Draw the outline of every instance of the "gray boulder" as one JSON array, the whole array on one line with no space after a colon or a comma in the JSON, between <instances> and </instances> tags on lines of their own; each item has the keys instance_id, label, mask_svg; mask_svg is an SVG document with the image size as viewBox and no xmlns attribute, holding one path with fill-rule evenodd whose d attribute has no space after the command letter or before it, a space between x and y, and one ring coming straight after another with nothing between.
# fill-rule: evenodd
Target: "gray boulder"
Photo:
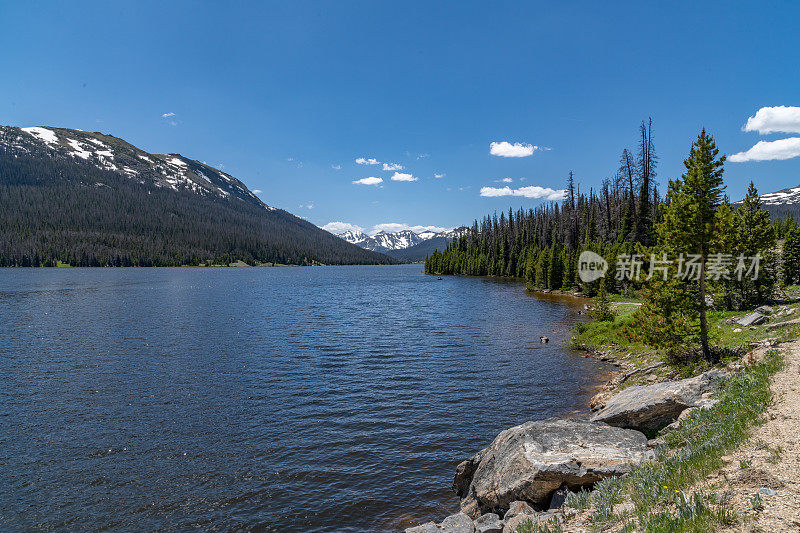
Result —
<instances>
[{"instance_id":1,"label":"gray boulder","mask_svg":"<svg viewBox=\"0 0 800 533\"><path fill-rule=\"evenodd\" d=\"M489 446L475 455L456 473L463 477L455 486L468 488L457 493L462 497L462 511L475 517L482 513L507 510L515 500L533 503L540 508L547 508L552 494L563 485L574 490L591 485L606 477L623 475L630 470L631 465L650 458L653 454L647 450L647 438L640 432L587 421L549 419L541 421L528 422L501 432ZM468 485L464 472L471 472Z\"/></svg>"},{"instance_id":2,"label":"gray boulder","mask_svg":"<svg viewBox=\"0 0 800 533\"><path fill-rule=\"evenodd\" d=\"M474 521L475 531L477 533L502 533L503 529L504 523L497 514L491 513L482 515Z\"/></svg>"},{"instance_id":3,"label":"gray boulder","mask_svg":"<svg viewBox=\"0 0 800 533\"><path fill-rule=\"evenodd\" d=\"M472 519L464 513L461 512L448 516L439 526L441 533L475 533L475 528Z\"/></svg>"},{"instance_id":4,"label":"gray boulder","mask_svg":"<svg viewBox=\"0 0 800 533\"><path fill-rule=\"evenodd\" d=\"M767 320L767 317L758 312L754 312L747 315L741 319L737 321L737 324L744 326L754 326L763 323Z\"/></svg>"},{"instance_id":5,"label":"gray boulder","mask_svg":"<svg viewBox=\"0 0 800 533\"><path fill-rule=\"evenodd\" d=\"M608 400L604 408L595 414L591 421L606 423L613 426L652 432L657 431L675 421L684 410L691 407L708 407L714 403L710 400L709 395L728 374L723 371L714 369L692 378L641 386L634 386L622 391Z\"/></svg>"}]
</instances>

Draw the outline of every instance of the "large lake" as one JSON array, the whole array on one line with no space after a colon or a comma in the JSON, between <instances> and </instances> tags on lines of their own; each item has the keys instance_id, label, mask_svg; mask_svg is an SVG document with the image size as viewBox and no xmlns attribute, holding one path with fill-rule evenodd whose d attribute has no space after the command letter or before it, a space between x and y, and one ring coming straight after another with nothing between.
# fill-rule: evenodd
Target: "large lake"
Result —
<instances>
[{"instance_id":1,"label":"large lake","mask_svg":"<svg viewBox=\"0 0 800 533\"><path fill-rule=\"evenodd\" d=\"M106 269L0 269L0 530L46 530L183 531L187 530L340 531L394 531L421 519L440 519L458 509L457 499L449 490L456 463L488 444L500 430L527 420L566 415L583 408L608 369L565 348L570 328L580 318L575 300L529 296L520 283L485 279L424 276L420 264L385 267ZM550 336L551 344L540 344L539 334Z\"/></svg>"}]
</instances>

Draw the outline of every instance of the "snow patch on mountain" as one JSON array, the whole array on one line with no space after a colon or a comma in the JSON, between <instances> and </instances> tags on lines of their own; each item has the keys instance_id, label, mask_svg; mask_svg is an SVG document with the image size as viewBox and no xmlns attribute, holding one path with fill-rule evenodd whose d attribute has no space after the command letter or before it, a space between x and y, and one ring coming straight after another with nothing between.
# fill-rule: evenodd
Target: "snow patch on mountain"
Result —
<instances>
[{"instance_id":1,"label":"snow patch on mountain","mask_svg":"<svg viewBox=\"0 0 800 533\"><path fill-rule=\"evenodd\" d=\"M781 205L792 205L800 203L800 186L797 187L785 189L771 193L769 193L759 196L764 204L776 206Z\"/></svg>"},{"instance_id":2,"label":"snow patch on mountain","mask_svg":"<svg viewBox=\"0 0 800 533\"><path fill-rule=\"evenodd\" d=\"M73 149L72 154L83 159L88 159L91 157L92 153L85 149L81 143L77 140L73 139L69 139L68 142Z\"/></svg>"},{"instance_id":3,"label":"snow patch on mountain","mask_svg":"<svg viewBox=\"0 0 800 533\"><path fill-rule=\"evenodd\" d=\"M58 138L54 131L41 127L28 127L26 128L21 128L22 130L32 135L47 144L58 144Z\"/></svg>"},{"instance_id":4,"label":"snow patch on mountain","mask_svg":"<svg viewBox=\"0 0 800 533\"><path fill-rule=\"evenodd\" d=\"M14 157L25 155L44 155L54 159L67 158L78 164L90 164L101 170L117 173L140 184L181 191L187 191L204 196L210 195L222 198L233 197L268 210L275 209L265 204L238 180L223 172L203 163L175 154L161 155L148 153L118 138L96 132L92 133L74 129L35 127L20 128L0 125L0 149Z\"/></svg>"}]
</instances>

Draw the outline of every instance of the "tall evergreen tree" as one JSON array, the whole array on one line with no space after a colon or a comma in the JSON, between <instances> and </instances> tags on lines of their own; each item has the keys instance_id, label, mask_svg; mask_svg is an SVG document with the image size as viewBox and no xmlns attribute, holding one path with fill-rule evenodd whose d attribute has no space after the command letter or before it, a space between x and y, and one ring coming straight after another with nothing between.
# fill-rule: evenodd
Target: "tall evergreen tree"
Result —
<instances>
[{"instance_id":1,"label":"tall evergreen tree","mask_svg":"<svg viewBox=\"0 0 800 533\"><path fill-rule=\"evenodd\" d=\"M699 255L699 271L695 304L699 315L700 341L704 360L713 361L713 356L709 347L706 308L706 266L712 243L717 236L716 214L722 199L724 186L722 177L724 169L725 156L719 157L719 151L712 137L703 129L691 148L689 156L684 162L686 171L679 180L670 180L668 194L668 205L664 212L664 218L658 229L660 241L674 253L695 254Z\"/></svg>"},{"instance_id":2,"label":"tall evergreen tree","mask_svg":"<svg viewBox=\"0 0 800 533\"><path fill-rule=\"evenodd\" d=\"M776 279L774 250L776 242L775 233L770 221L769 214L762 207L758 192L752 180L741 206L735 212L732 249L736 255L742 255L748 257L761 256L761 264L758 277L754 280L744 277L740 280L734 280L738 290L740 299L740 307L747 307L763 303L771 297Z\"/></svg>"},{"instance_id":3,"label":"tall evergreen tree","mask_svg":"<svg viewBox=\"0 0 800 533\"><path fill-rule=\"evenodd\" d=\"M783 270L784 280L786 284L791 285L800 284L800 228L793 226L788 231L783 246Z\"/></svg>"}]
</instances>

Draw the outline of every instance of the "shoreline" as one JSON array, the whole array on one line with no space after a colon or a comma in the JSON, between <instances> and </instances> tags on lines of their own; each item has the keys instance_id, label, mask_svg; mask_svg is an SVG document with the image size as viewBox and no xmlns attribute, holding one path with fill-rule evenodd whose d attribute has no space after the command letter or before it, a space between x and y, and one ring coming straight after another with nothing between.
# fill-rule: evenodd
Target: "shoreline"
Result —
<instances>
[{"instance_id":1,"label":"shoreline","mask_svg":"<svg viewBox=\"0 0 800 533\"><path fill-rule=\"evenodd\" d=\"M637 423L616 421L608 413L638 394L665 389L680 390L684 383L704 383L702 395L675 412L670 419L652 429L641 426L622 431L644 432L648 457L645 461L632 461L629 468L639 476L654 464L673 462L682 456L684 447L702 446L702 442L684 441L675 445L676 436L695 424L694 419L707 419L717 409L732 409L725 416L746 420L745 428L723 448L704 451L709 465L715 466L723 452L736 449L749 439L750 428L757 424L769 401L758 402L755 408L732 406L727 399L740 380L750 381L750 375L759 376L761 389L751 391L755 398L762 398L765 378L767 389L775 384L774 374L780 366L781 357L773 348L777 346L800 353L800 342L792 332L794 321L787 321L786 335L779 339L770 337L750 343L748 349L734 357L729 357L714 367L708 368L698 365L690 369L673 368L663 355L652 349L643 355L626 352L627 346L585 342L575 339L598 322L593 320L574 325L568 345L587 357L614 365L609 379L591 399L585 412L576 413L578 418L589 418L606 426L632 427ZM457 467L453 488L462 499L461 510L438 525L432 522L406 529L406 533L431 533L435 531L462 531L448 528L458 521L465 527L470 523L475 531L529 532L536 531L584 531L597 529L599 523L615 532L622 523L631 526L657 515L666 520L684 520L654 502L641 503L634 492L607 508L600 505L608 490L615 491L629 483L628 471L588 483L589 493L565 477L549 500L512 501L496 499L508 478L514 478L515 472L495 467L493 477L487 480L482 470L507 461L525 461L530 451L513 460L507 459L509 442L519 439L526 441L539 425L556 435L565 417L526 423L501 432L489 446ZM724 504L708 501L705 513L695 518L710 526L720 522L713 512L724 513ZM541 296L554 295L585 299L580 293L564 291L527 291ZM782 324L778 323L759 330L753 327L751 336L741 340L755 339ZM640 301L614 301L611 308L639 307ZM720 319L717 328L735 329L734 318ZM693 484L673 480L679 484L676 492L681 494ZM724 428L719 428L707 432L713 441ZM488 520L496 529L479 529ZM641 508L646 513L638 518L634 511ZM515 499L514 489L509 486L509 499ZM616 438L594 446L609 446ZM491 492L482 492L485 486L494 487ZM632 392L626 390L633 385L640 385ZM702 466L698 472L705 472L710 466ZM640 406L643 413L651 406ZM729 341L723 340L720 345L728 346ZM696 479L696 472L687 479Z\"/></svg>"}]
</instances>

